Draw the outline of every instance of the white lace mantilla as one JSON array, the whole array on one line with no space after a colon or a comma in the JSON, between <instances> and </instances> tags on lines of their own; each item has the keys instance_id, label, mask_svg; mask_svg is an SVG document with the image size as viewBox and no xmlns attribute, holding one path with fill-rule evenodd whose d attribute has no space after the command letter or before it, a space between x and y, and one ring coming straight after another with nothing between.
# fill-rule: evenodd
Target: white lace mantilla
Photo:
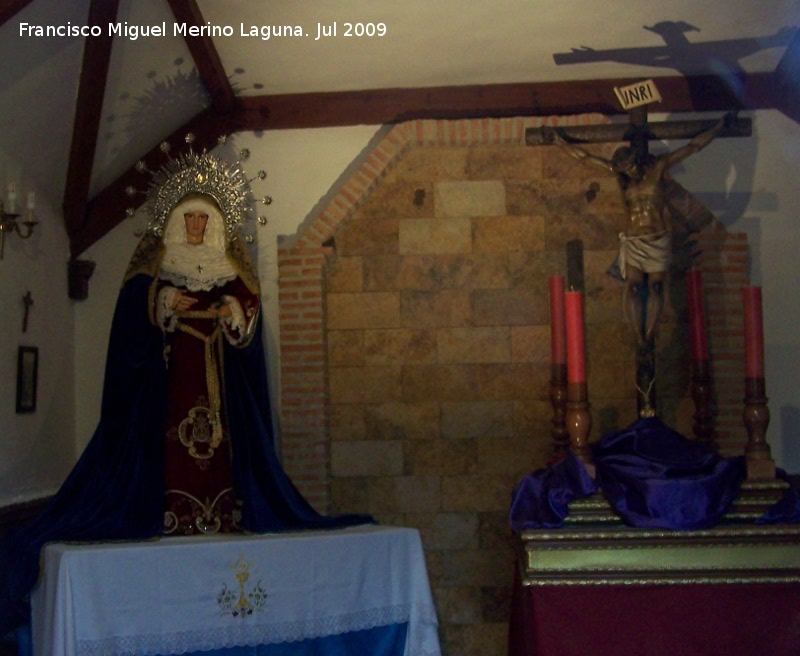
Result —
<instances>
[{"instance_id":1,"label":"white lace mantilla","mask_svg":"<svg viewBox=\"0 0 800 656\"><path fill-rule=\"evenodd\" d=\"M169 245L162 261L159 273L160 278L178 287L184 287L192 291L208 291L217 286L223 285L236 277L236 273L233 267L223 253L209 245L181 243Z\"/></svg>"}]
</instances>

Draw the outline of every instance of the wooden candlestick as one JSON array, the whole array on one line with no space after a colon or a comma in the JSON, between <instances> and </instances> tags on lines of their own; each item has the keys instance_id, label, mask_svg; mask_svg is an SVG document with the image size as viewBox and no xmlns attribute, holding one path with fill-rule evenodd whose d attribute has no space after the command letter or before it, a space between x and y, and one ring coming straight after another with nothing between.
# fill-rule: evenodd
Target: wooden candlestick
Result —
<instances>
[{"instance_id":1,"label":"wooden candlestick","mask_svg":"<svg viewBox=\"0 0 800 656\"><path fill-rule=\"evenodd\" d=\"M551 367L550 398L553 411L551 423L552 453L552 460L557 461L566 455L570 448L570 438L566 423L567 403L567 368L565 363L552 363Z\"/></svg>"},{"instance_id":2,"label":"wooden candlestick","mask_svg":"<svg viewBox=\"0 0 800 656\"><path fill-rule=\"evenodd\" d=\"M587 386L585 382L568 382L567 387L566 425L569 434L570 450L582 461L590 475L594 478L596 473L591 450L588 441L588 437L591 427L591 417L589 409Z\"/></svg>"},{"instance_id":3,"label":"wooden candlestick","mask_svg":"<svg viewBox=\"0 0 800 656\"><path fill-rule=\"evenodd\" d=\"M690 391L695 407L693 430L696 440L716 450L716 446L713 435L714 427L711 405L712 397L712 388L709 363L707 359L694 360Z\"/></svg>"},{"instance_id":4,"label":"wooden candlestick","mask_svg":"<svg viewBox=\"0 0 800 656\"><path fill-rule=\"evenodd\" d=\"M569 436L566 426L567 378L566 329L564 287L564 278L560 276L551 276L549 281L550 293L551 366L550 398L553 409L553 415L551 423L551 434L553 446L552 461L557 461L566 455L569 450Z\"/></svg>"},{"instance_id":5,"label":"wooden candlestick","mask_svg":"<svg viewBox=\"0 0 800 656\"><path fill-rule=\"evenodd\" d=\"M567 367L567 397L566 424L570 439L570 449L584 464L592 477L596 475L591 451L588 444L588 437L591 426L588 398L585 355L583 307L583 293L575 291L565 292L565 308Z\"/></svg>"},{"instance_id":6,"label":"wooden candlestick","mask_svg":"<svg viewBox=\"0 0 800 656\"><path fill-rule=\"evenodd\" d=\"M745 393L743 419L748 435L748 440L745 450L745 456L748 480L771 480L775 478L775 464L771 456L770 448L766 440L766 433L770 419L770 415L765 392L765 381L763 377L756 378L746 377L745 382Z\"/></svg>"},{"instance_id":7,"label":"wooden candlestick","mask_svg":"<svg viewBox=\"0 0 800 656\"><path fill-rule=\"evenodd\" d=\"M770 418L765 391L763 321L761 287L750 286L743 289L744 328L745 344L745 393L743 419L748 435L748 440L745 450L748 480L775 479L775 464L771 457L770 448L766 440L766 432Z\"/></svg>"}]
</instances>

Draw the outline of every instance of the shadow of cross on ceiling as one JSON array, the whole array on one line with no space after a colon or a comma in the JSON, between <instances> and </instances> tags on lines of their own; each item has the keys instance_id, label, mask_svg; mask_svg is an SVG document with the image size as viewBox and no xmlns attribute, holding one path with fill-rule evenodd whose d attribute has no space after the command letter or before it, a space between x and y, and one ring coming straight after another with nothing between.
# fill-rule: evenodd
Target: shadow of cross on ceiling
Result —
<instances>
[{"instance_id":1,"label":"shadow of cross on ceiling","mask_svg":"<svg viewBox=\"0 0 800 656\"><path fill-rule=\"evenodd\" d=\"M691 31L700 32L699 28L683 21L662 21L642 28L660 36L664 42L663 46L598 50L583 46L566 53L555 53L553 57L556 65L567 65L612 62L673 69L689 79L690 92L696 108L701 109L699 82L692 83L691 76L714 75L723 80L733 99L742 99L745 72L740 63L743 59L765 49L789 45L797 27L784 27L772 35L756 37L693 43L685 35Z\"/></svg>"}]
</instances>

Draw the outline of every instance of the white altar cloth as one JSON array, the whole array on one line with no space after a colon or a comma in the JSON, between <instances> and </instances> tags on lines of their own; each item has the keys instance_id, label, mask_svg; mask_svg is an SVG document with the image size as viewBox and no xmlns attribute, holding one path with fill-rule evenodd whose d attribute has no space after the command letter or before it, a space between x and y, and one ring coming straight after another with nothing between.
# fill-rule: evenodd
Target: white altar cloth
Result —
<instances>
[{"instance_id":1,"label":"white altar cloth","mask_svg":"<svg viewBox=\"0 0 800 656\"><path fill-rule=\"evenodd\" d=\"M56 543L45 546L42 579L32 596L32 629L35 656L80 656L104 654L177 654L194 651L295 641L408 622L405 654L412 656L438 656L437 624L419 533L415 529L367 526L336 530L256 535L174 537L144 542L73 544Z\"/></svg>"}]
</instances>

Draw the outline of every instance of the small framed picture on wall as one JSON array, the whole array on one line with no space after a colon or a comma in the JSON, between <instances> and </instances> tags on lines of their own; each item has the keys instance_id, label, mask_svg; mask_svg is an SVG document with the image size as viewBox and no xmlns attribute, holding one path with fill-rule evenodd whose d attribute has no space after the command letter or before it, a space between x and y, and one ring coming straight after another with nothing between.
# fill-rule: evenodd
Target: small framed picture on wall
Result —
<instances>
[{"instance_id":1,"label":"small framed picture on wall","mask_svg":"<svg viewBox=\"0 0 800 656\"><path fill-rule=\"evenodd\" d=\"M36 347L20 346L18 350L17 383L16 408L16 413L33 413L36 409L38 374L38 365L39 349Z\"/></svg>"}]
</instances>

